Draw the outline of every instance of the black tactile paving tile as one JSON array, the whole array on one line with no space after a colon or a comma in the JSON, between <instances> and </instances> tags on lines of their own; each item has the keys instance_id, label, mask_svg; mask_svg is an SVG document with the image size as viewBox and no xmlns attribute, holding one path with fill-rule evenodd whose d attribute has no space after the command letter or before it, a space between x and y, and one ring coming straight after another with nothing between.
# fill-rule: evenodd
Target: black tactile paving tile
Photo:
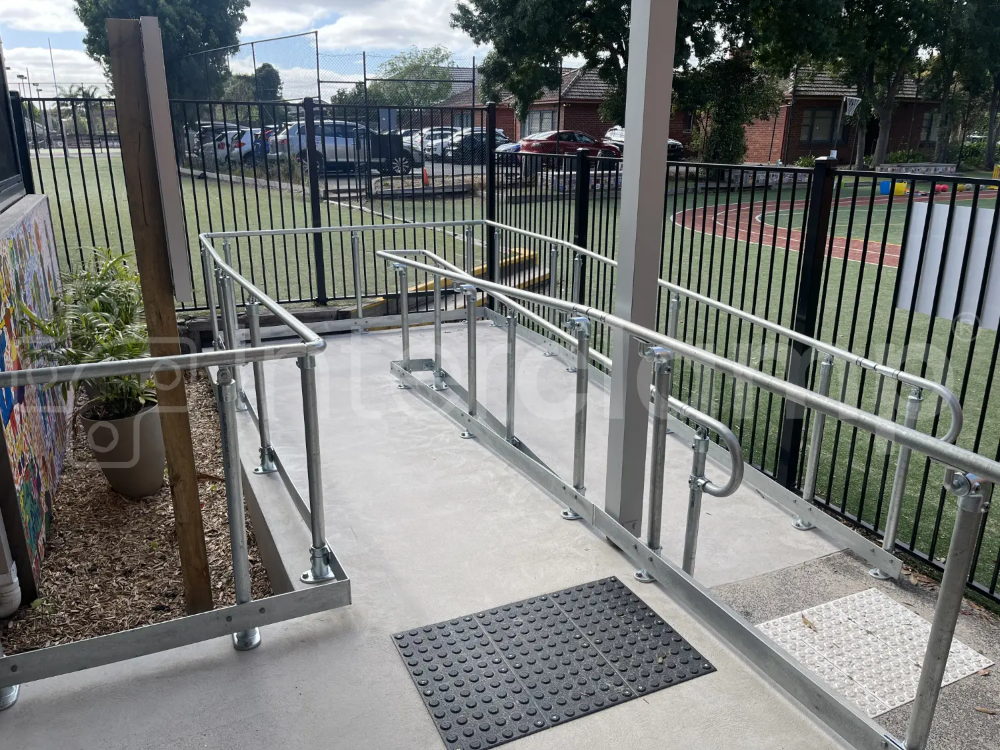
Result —
<instances>
[{"instance_id":1,"label":"black tactile paving tile","mask_svg":"<svg viewBox=\"0 0 1000 750\"><path fill-rule=\"evenodd\" d=\"M481 750L507 742L714 671L714 667L617 578L607 578L454 619L401 632L391 636L448 750Z\"/></svg>"}]
</instances>

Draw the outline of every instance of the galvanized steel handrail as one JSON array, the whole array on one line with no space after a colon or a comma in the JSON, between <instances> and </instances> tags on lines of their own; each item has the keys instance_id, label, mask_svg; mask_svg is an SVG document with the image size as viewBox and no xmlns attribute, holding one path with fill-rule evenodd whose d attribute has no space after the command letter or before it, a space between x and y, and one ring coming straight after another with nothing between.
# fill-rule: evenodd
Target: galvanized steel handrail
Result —
<instances>
[{"instance_id":1,"label":"galvanized steel handrail","mask_svg":"<svg viewBox=\"0 0 1000 750\"><path fill-rule=\"evenodd\" d=\"M689 419L720 436L731 456L731 472L727 482L723 485L717 485L706 478L702 484L702 488L705 493L715 497L726 497L732 495L742 483L744 475L744 466L742 446L734 432L723 423L686 404L671 396L669 400L670 408L683 418Z\"/></svg>"},{"instance_id":2,"label":"galvanized steel handrail","mask_svg":"<svg viewBox=\"0 0 1000 750\"><path fill-rule=\"evenodd\" d=\"M892 368L833 345L742 310L663 279L658 279L658 285L662 288L746 321L809 347L885 377L916 387L936 393L949 408L951 419L949 430L941 439L953 444L957 439L963 426L963 411L959 398L946 386L897 368ZM573 251L614 268L618 265L616 261L588 250L573 246Z\"/></svg>"},{"instance_id":3,"label":"galvanized steel handrail","mask_svg":"<svg viewBox=\"0 0 1000 750\"><path fill-rule=\"evenodd\" d=\"M466 274L438 268L405 258L396 258L397 262L430 274L440 274L455 281L549 307L574 315L581 315L623 331L638 340L665 347L680 355L793 402L822 413L877 436L909 447L948 467L974 474L993 483L1000 483L1000 463L922 432L909 428L801 387L623 319L599 309L488 281ZM377 255L392 260L391 251L377 251Z\"/></svg>"},{"instance_id":4,"label":"galvanized steel handrail","mask_svg":"<svg viewBox=\"0 0 1000 750\"><path fill-rule=\"evenodd\" d=\"M670 395L668 401L669 409L682 417L698 423L721 437L731 457L731 469L728 481L720 487L708 481L705 487L705 493L718 497L725 497L733 494L741 483L744 473L744 466L742 446L734 432L723 423ZM512 310L516 311L532 322L576 347L577 339L504 294L495 291L491 294ZM420 253L447 270L464 275L463 270L429 250L417 249L415 250L389 250L377 251L376 255L389 259L395 259ZM610 358L593 348L589 348L589 357L609 369L612 363Z\"/></svg>"}]
</instances>

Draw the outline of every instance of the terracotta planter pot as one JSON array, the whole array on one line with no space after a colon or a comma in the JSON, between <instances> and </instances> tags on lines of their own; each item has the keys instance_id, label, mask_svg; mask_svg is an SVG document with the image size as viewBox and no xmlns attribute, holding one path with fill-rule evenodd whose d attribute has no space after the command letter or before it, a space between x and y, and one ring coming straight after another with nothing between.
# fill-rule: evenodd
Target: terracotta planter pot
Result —
<instances>
[{"instance_id":1,"label":"terracotta planter pot","mask_svg":"<svg viewBox=\"0 0 1000 750\"><path fill-rule=\"evenodd\" d=\"M127 497L140 498L155 494L162 487L165 467L165 453L157 406L150 406L131 417L113 420L92 420L81 417L88 443L98 464L114 490Z\"/></svg>"}]
</instances>

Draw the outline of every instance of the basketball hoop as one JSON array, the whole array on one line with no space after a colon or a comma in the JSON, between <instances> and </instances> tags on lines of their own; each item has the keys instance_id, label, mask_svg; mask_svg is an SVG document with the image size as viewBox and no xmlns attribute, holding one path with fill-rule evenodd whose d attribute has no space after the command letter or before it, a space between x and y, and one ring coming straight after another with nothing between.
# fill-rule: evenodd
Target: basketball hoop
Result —
<instances>
[{"instance_id":1,"label":"basketball hoop","mask_svg":"<svg viewBox=\"0 0 1000 750\"><path fill-rule=\"evenodd\" d=\"M848 96L844 98L846 106L846 114L849 116L853 116L862 100L862 99L858 97Z\"/></svg>"}]
</instances>

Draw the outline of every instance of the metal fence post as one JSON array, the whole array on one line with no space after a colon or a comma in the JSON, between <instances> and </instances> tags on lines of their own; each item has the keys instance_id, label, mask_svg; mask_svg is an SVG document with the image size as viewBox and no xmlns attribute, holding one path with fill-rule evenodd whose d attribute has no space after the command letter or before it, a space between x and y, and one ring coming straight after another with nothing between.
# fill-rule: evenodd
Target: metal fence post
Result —
<instances>
[{"instance_id":1,"label":"metal fence post","mask_svg":"<svg viewBox=\"0 0 1000 750\"><path fill-rule=\"evenodd\" d=\"M676 340L678 328L679 318L680 297L677 293L673 293L670 297L668 308L667 336Z\"/></svg>"},{"instance_id":2,"label":"metal fence post","mask_svg":"<svg viewBox=\"0 0 1000 750\"><path fill-rule=\"evenodd\" d=\"M463 285L460 287L465 297L467 320L467 364L468 382L467 386L468 400L468 415L474 418L477 414L477 381L476 322L477 292L474 285ZM468 428L461 433L462 438L467 439L475 437Z\"/></svg>"},{"instance_id":3,"label":"metal fence post","mask_svg":"<svg viewBox=\"0 0 1000 750\"><path fill-rule=\"evenodd\" d=\"M576 383L576 394L574 436L573 488L582 495L586 493L585 479L589 378L589 347L591 327L591 321L585 317L573 317L567 323L567 328L576 333L577 340ZM582 517L570 509L566 509L561 513L565 520L577 520Z\"/></svg>"},{"instance_id":4,"label":"metal fence post","mask_svg":"<svg viewBox=\"0 0 1000 750\"><path fill-rule=\"evenodd\" d=\"M672 388L672 352L662 347L652 347L645 352L644 356L653 361L652 377L653 381L653 439L651 450L649 501L647 524L647 544L652 551L658 554L662 547L661 542L662 508L665 466L666 437L668 433L669 398ZM645 583L652 582L654 578L646 567L633 574L636 580Z\"/></svg>"},{"instance_id":5,"label":"metal fence post","mask_svg":"<svg viewBox=\"0 0 1000 750\"><path fill-rule=\"evenodd\" d=\"M807 210L806 230L802 248L801 272L796 297L794 331L814 338L816 333L830 219L834 193L837 160L829 157L817 157L813 173L810 203ZM804 415L804 408L790 401L786 401L784 411L776 479L784 487L794 490L797 479ZM809 346L793 341L785 379L793 385L807 387L809 365L811 357Z\"/></svg>"},{"instance_id":6,"label":"metal fence post","mask_svg":"<svg viewBox=\"0 0 1000 750\"><path fill-rule=\"evenodd\" d=\"M220 431L226 491L228 523L230 533L234 583L237 604L246 604L252 600L247 538L239 448L236 421L236 403L240 398L233 372L235 367L223 366L218 369L218 399L220 406ZM260 633L256 627L233 634L234 649L241 651L252 650L260 644Z\"/></svg>"},{"instance_id":7,"label":"metal fence post","mask_svg":"<svg viewBox=\"0 0 1000 750\"><path fill-rule=\"evenodd\" d=\"M512 444L516 444L514 433L516 398L516 358L517 324L516 313L512 310L506 315L507 329L507 369L506 412L506 441Z\"/></svg>"},{"instance_id":8,"label":"metal fence post","mask_svg":"<svg viewBox=\"0 0 1000 750\"><path fill-rule=\"evenodd\" d=\"M703 428L699 427L693 440L692 472L689 478L689 501L682 561L682 568L689 575L693 577L700 526L700 520L703 489L706 480L705 473L706 460L709 444L708 432Z\"/></svg>"},{"instance_id":9,"label":"metal fence post","mask_svg":"<svg viewBox=\"0 0 1000 750\"><path fill-rule=\"evenodd\" d=\"M965 587L971 571L980 529L988 507L983 489L974 476L956 473L947 489L958 497L958 506L951 541L918 685L916 697L913 704L905 740L905 750L924 750L926 747L956 626L961 610Z\"/></svg>"},{"instance_id":10,"label":"metal fence post","mask_svg":"<svg viewBox=\"0 0 1000 750\"><path fill-rule=\"evenodd\" d=\"M223 310L223 323L227 349L234 351L238 348L238 320L235 301L235 290L232 278L227 273L220 273L221 299ZM233 366L233 378L236 386L237 396L236 411L243 411L247 408L243 400L245 396L242 385L241 373L238 366Z\"/></svg>"},{"instance_id":11,"label":"metal fence post","mask_svg":"<svg viewBox=\"0 0 1000 750\"><path fill-rule=\"evenodd\" d=\"M355 291L356 313L356 317L360 322L364 317L363 309L362 286L362 276L361 239L358 231L351 231L351 237L352 259ZM359 328L359 332L365 332L363 328Z\"/></svg>"},{"instance_id":12,"label":"metal fence post","mask_svg":"<svg viewBox=\"0 0 1000 750\"><path fill-rule=\"evenodd\" d=\"M254 469L254 473L259 474L271 473L277 470L273 458L273 447L270 440L269 422L264 365L263 361L254 361L253 366L258 426L260 441L260 465ZM250 336L250 347L255 348L262 346L259 317L259 302L255 299L248 302L246 306Z\"/></svg>"},{"instance_id":13,"label":"metal fence post","mask_svg":"<svg viewBox=\"0 0 1000 750\"><path fill-rule=\"evenodd\" d=\"M441 275L435 275L433 293L434 315L434 382L432 388L437 391L447 390L447 385L444 380L444 373L442 365L442 281Z\"/></svg>"},{"instance_id":14,"label":"metal fence post","mask_svg":"<svg viewBox=\"0 0 1000 750\"><path fill-rule=\"evenodd\" d=\"M409 373L411 365L410 363L409 310L407 272L405 265L396 263L394 267L396 272L399 300L398 304L401 321L402 355L402 368ZM400 383L398 387L407 388L404 384Z\"/></svg>"},{"instance_id":15,"label":"metal fence post","mask_svg":"<svg viewBox=\"0 0 1000 750\"><path fill-rule=\"evenodd\" d=\"M310 96L303 99L306 135L306 149L308 164L311 218L311 226L316 229L322 226L319 180L319 168L321 163L325 165L325 149L322 156L317 148L317 138L315 116L315 102ZM317 294L315 301L317 305L326 305L328 301L326 286L325 259L322 233L317 232L312 235ZM290 154L290 158L296 158Z\"/></svg>"},{"instance_id":16,"label":"metal fence post","mask_svg":"<svg viewBox=\"0 0 1000 750\"><path fill-rule=\"evenodd\" d=\"M495 154L497 146L496 139L496 103L488 102L486 106L486 114L487 118L486 127L487 148L486 163L486 221L496 221L496 159ZM485 229L486 235L486 276L488 280L495 283L499 283L499 243L496 229L487 225ZM490 295L489 300L490 309L496 309L495 299Z\"/></svg>"},{"instance_id":17,"label":"metal fence post","mask_svg":"<svg viewBox=\"0 0 1000 750\"><path fill-rule=\"evenodd\" d=\"M905 493L911 454L911 449L906 446L900 446L886 519L882 548L890 554L894 554L903 500ZM908 397L904 425L911 429L915 429L922 403L922 390L918 387L912 387ZM892 577L877 568L873 568L868 573L873 577L883 581Z\"/></svg>"},{"instance_id":18,"label":"metal fence post","mask_svg":"<svg viewBox=\"0 0 1000 750\"><path fill-rule=\"evenodd\" d=\"M818 469L824 435L826 415L815 411L813 428L802 490L803 501L811 504L814 500ZM834 359L832 355L826 354L820 366L819 393L824 396L829 395ZM792 524L794 528L805 531L815 528L814 524L801 516L796 516L793 520Z\"/></svg>"},{"instance_id":19,"label":"metal fence post","mask_svg":"<svg viewBox=\"0 0 1000 750\"><path fill-rule=\"evenodd\" d=\"M590 158L587 149L577 149L576 164L575 209L573 244L586 250L588 241L590 184ZM575 291L578 296L574 296L574 301L580 304L587 304L584 298L586 286L585 282L586 266L581 260L579 275L574 275Z\"/></svg>"},{"instance_id":20,"label":"metal fence post","mask_svg":"<svg viewBox=\"0 0 1000 750\"><path fill-rule=\"evenodd\" d=\"M25 125L25 118L31 119L30 111L26 117L23 108L23 104L19 93L11 89L10 94L11 107L13 115L13 125L16 149L20 172L26 193L35 194L35 188Z\"/></svg>"},{"instance_id":21,"label":"metal fence post","mask_svg":"<svg viewBox=\"0 0 1000 750\"><path fill-rule=\"evenodd\" d=\"M319 437L318 406L315 372L315 358L311 354L297 359L297 364L300 370L303 410L311 534L312 542L310 552L311 568L299 577L305 583L319 583L335 579L335 575L330 565L331 552L325 540L325 510L323 502L323 494Z\"/></svg>"}]
</instances>

